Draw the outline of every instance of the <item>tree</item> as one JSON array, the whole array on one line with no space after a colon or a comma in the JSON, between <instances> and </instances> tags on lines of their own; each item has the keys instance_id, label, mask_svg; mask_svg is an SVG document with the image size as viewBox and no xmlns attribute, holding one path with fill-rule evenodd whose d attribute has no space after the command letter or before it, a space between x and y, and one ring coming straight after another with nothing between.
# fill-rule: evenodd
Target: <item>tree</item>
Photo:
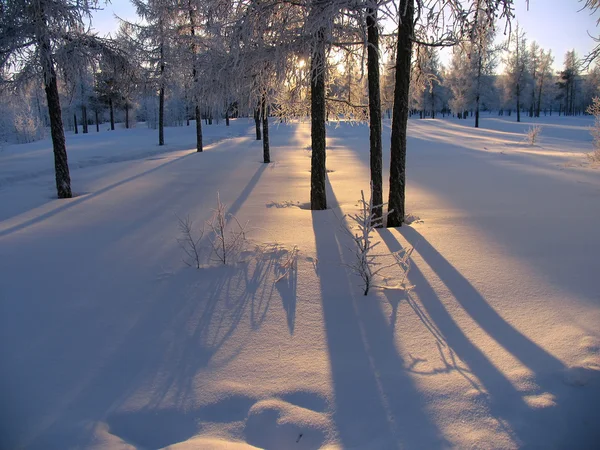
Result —
<instances>
[{"instance_id":1,"label":"tree","mask_svg":"<svg viewBox=\"0 0 600 450\"><path fill-rule=\"evenodd\" d=\"M167 62L171 56L170 51L172 47L174 15L176 11L176 5L170 0L132 0L139 16L144 20L144 24L129 24L135 29L137 42L146 53L147 61L152 69L154 78L157 85L159 96L159 116L158 121L159 139L159 145L164 145L165 101L165 94Z\"/></svg>"},{"instance_id":2,"label":"tree","mask_svg":"<svg viewBox=\"0 0 600 450\"><path fill-rule=\"evenodd\" d=\"M525 32L521 31L517 22L516 30L514 37L510 39L508 47L509 55L506 61L506 71L509 87L513 92L516 102L517 122L522 121L520 116L522 105L521 101L526 82L528 59L528 54L526 44Z\"/></svg>"},{"instance_id":3,"label":"tree","mask_svg":"<svg viewBox=\"0 0 600 450\"><path fill-rule=\"evenodd\" d=\"M83 17L89 17L95 3L91 1L63 0L54 0L18 1L0 0L0 65L9 75L10 81L18 83L35 76L39 71L43 80L50 120L55 166L55 178L58 198L72 198L71 185L57 79L56 66L67 62L60 58L60 51L67 46L82 42L84 26Z\"/></svg>"},{"instance_id":4,"label":"tree","mask_svg":"<svg viewBox=\"0 0 600 450\"><path fill-rule=\"evenodd\" d=\"M377 4L368 6L366 18L367 32L367 58L369 101L370 148L370 166L372 193L371 198L371 204L374 209L370 212L377 218L383 218L382 155L382 136L380 86L379 63L379 34L377 18ZM384 222L380 221L377 226L382 226Z\"/></svg>"},{"instance_id":5,"label":"tree","mask_svg":"<svg viewBox=\"0 0 600 450\"><path fill-rule=\"evenodd\" d=\"M574 50L567 52L565 56L564 69L560 72L558 86L562 92L560 97L564 99L564 115L574 115L576 105L575 100L577 93L580 70L580 62Z\"/></svg>"},{"instance_id":6,"label":"tree","mask_svg":"<svg viewBox=\"0 0 600 450\"><path fill-rule=\"evenodd\" d=\"M445 0L428 3L417 1L416 17L425 22L420 25L420 31L415 34L415 0L400 0L398 11L398 36L396 50L396 77L392 125L390 172L390 189L388 205L389 209L387 227L401 226L404 220L405 206L406 158L406 143L412 46L413 42L430 45L452 45L463 39L477 22L479 11L486 15L486 20L490 21L498 17L512 18L512 0L480 0L460 2ZM452 23L448 26L451 17Z\"/></svg>"}]
</instances>

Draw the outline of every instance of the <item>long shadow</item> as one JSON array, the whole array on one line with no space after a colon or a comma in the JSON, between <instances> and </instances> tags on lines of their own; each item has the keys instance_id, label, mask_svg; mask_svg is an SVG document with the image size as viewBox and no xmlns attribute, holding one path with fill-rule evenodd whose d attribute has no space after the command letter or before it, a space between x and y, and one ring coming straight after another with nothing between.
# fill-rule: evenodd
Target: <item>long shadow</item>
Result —
<instances>
[{"instance_id":1,"label":"long shadow","mask_svg":"<svg viewBox=\"0 0 600 450\"><path fill-rule=\"evenodd\" d=\"M213 274L204 274L202 283L197 283L194 269L183 272L160 287L144 286L145 293L133 293L145 302L141 305L128 299L127 285L105 286L94 293L98 307L93 318L78 311L62 314L54 311L53 315L63 322L62 332L58 329L35 349L41 357L28 357L29 375L24 384L38 379L36 368L42 366L55 367L59 370L49 370L39 384L47 386L50 393L41 401L35 414L27 413L27 419L39 429L27 434L32 440L27 446L33 448L47 448L58 442L75 442L79 448L88 445L93 433L93 428L80 429L73 425L85 419L91 424L104 419L106 414L122 405L145 383L152 379L153 391L148 400L148 408L160 408L167 395L179 407L186 408L193 399L194 378L205 366L219 367L236 357L242 346L231 349L215 362L213 357L233 335L247 316L250 328L257 329L264 322L275 287L265 281L274 273L277 257L257 261L255 265L216 269ZM135 227L151 222L161 205L155 205L141 220L135 220L129 228L118 226L119 236L133 234ZM263 166L257 171L234 204L242 205L264 170ZM59 365L50 362L62 349L67 349ZM79 358L82 353L96 355L75 364L73 358ZM108 187L112 188L150 172L148 172ZM106 340L105 327L111 328L110 339ZM74 336L80 337L76 344L67 343ZM69 371L60 376L60 367L68 367ZM52 415L50 422L41 419ZM62 392L58 398L52 391ZM19 435L13 431L8 437ZM109 233L108 241L115 238ZM111 300L104 303L103 296ZM115 307L120 312L115 317Z\"/></svg>"},{"instance_id":2,"label":"long shadow","mask_svg":"<svg viewBox=\"0 0 600 450\"><path fill-rule=\"evenodd\" d=\"M455 370L480 392L479 397L485 399L490 411L500 427L523 448L543 448L548 446L560 448L568 443L574 448L585 448L598 435L597 431L585 423L590 412L590 401L584 401L586 395L597 395L597 391L586 392L564 385L559 378L564 367L561 362L521 334L497 314L486 301L464 277L441 256L417 231L410 227L401 227L400 232L437 274L465 310L487 333L535 373L536 392L519 392L508 378L495 365L464 333L443 304L418 266L412 262L409 277L424 309L447 345L469 368L470 372L486 391L481 389L475 381L455 365L450 369ZM557 406L536 409L525 402L524 395L552 394ZM402 246L389 230L381 230L381 237L391 251L398 251Z\"/></svg>"},{"instance_id":3,"label":"long shadow","mask_svg":"<svg viewBox=\"0 0 600 450\"><path fill-rule=\"evenodd\" d=\"M256 186L260 178L266 169L268 164L261 163L261 164L246 186L235 201L229 206L227 213L233 215L237 214L237 213L241 207L248 198L250 194Z\"/></svg>"},{"instance_id":4,"label":"long shadow","mask_svg":"<svg viewBox=\"0 0 600 450\"><path fill-rule=\"evenodd\" d=\"M438 448L446 445L440 430L427 414L425 402L407 373L402 359L397 352L392 335L388 332L389 326L379 304L372 299L360 296L359 288L350 283L343 265L344 259L340 250L340 244L345 245L336 232L339 228L338 221L330 211L312 211L318 262L318 272L322 301L324 321L335 401L334 419L342 446L346 448ZM329 185L328 198L337 203Z\"/></svg>"},{"instance_id":5,"label":"long shadow","mask_svg":"<svg viewBox=\"0 0 600 450\"><path fill-rule=\"evenodd\" d=\"M174 159L161 165L107 186L91 194L83 195L72 200L63 200L67 202L50 211L1 231L0 232L0 238L17 231L19 231L54 216L79 204L91 199L99 196L118 187L155 172L164 168L196 153L190 153L179 158Z\"/></svg>"},{"instance_id":6,"label":"long shadow","mask_svg":"<svg viewBox=\"0 0 600 450\"><path fill-rule=\"evenodd\" d=\"M477 323L486 332L524 365L528 367L540 376L546 372L557 373L564 369L562 362L529 339L503 319L461 273L457 270L417 231L411 227L402 227L400 231L404 238L412 245L448 288L461 306Z\"/></svg>"}]
</instances>

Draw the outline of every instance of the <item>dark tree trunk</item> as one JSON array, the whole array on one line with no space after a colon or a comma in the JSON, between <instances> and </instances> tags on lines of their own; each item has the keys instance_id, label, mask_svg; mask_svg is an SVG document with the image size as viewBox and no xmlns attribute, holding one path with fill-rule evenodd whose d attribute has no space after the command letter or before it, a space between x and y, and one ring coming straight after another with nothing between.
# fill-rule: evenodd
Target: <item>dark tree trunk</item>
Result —
<instances>
[{"instance_id":1,"label":"dark tree trunk","mask_svg":"<svg viewBox=\"0 0 600 450\"><path fill-rule=\"evenodd\" d=\"M84 134L88 134L88 124L87 109L85 105L82 105L82 122L83 132Z\"/></svg>"},{"instance_id":2,"label":"dark tree trunk","mask_svg":"<svg viewBox=\"0 0 600 450\"><path fill-rule=\"evenodd\" d=\"M521 114L520 95L520 84L517 84L516 87L516 102L517 122L520 122L521 120Z\"/></svg>"},{"instance_id":3,"label":"dark tree trunk","mask_svg":"<svg viewBox=\"0 0 600 450\"><path fill-rule=\"evenodd\" d=\"M202 152L203 150L203 143L202 126L202 122L200 108L197 104L195 107L196 136L197 146L197 152Z\"/></svg>"},{"instance_id":4,"label":"dark tree trunk","mask_svg":"<svg viewBox=\"0 0 600 450\"><path fill-rule=\"evenodd\" d=\"M47 70L45 77L45 90L48 107L54 156L55 170L55 178L58 198L71 198L72 196L70 176L69 172L64 132L56 74L52 62L48 55ZM42 45L44 50L50 51L50 43L48 42Z\"/></svg>"},{"instance_id":5,"label":"dark tree trunk","mask_svg":"<svg viewBox=\"0 0 600 450\"><path fill-rule=\"evenodd\" d=\"M73 114L74 124L74 133L77 134L78 134L78 127L76 113Z\"/></svg>"},{"instance_id":6,"label":"dark tree trunk","mask_svg":"<svg viewBox=\"0 0 600 450\"><path fill-rule=\"evenodd\" d=\"M229 107L227 107L225 111L225 115L226 125L228 127L230 126L229 109Z\"/></svg>"},{"instance_id":7,"label":"dark tree trunk","mask_svg":"<svg viewBox=\"0 0 600 450\"><path fill-rule=\"evenodd\" d=\"M109 98L109 106L110 118L110 122L111 130L115 131L114 112L113 103L112 98Z\"/></svg>"},{"instance_id":8,"label":"dark tree trunk","mask_svg":"<svg viewBox=\"0 0 600 450\"><path fill-rule=\"evenodd\" d=\"M544 79L542 74L539 85L537 103L536 108L535 117L540 117L541 102L543 87Z\"/></svg>"},{"instance_id":9,"label":"dark tree trunk","mask_svg":"<svg viewBox=\"0 0 600 450\"><path fill-rule=\"evenodd\" d=\"M396 58L395 86L392 124L390 172L390 185L387 227L400 227L404 221L405 211L406 158L407 144L407 129L412 46L411 38L413 34L414 0L401 0L399 9L401 17L400 24L398 28L398 36Z\"/></svg>"},{"instance_id":10,"label":"dark tree trunk","mask_svg":"<svg viewBox=\"0 0 600 450\"><path fill-rule=\"evenodd\" d=\"M326 136L325 71L325 28L321 28L317 31L316 40L311 57L311 143L312 150L311 161L311 190L310 194L311 210L323 210L327 208L326 189ZM326 2L322 0L314 0L311 13L317 17L323 13Z\"/></svg>"},{"instance_id":11,"label":"dark tree trunk","mask_svg":"<svg viewBox=\"0 0 600 450\"><path fill-rule=\"evenodd\" d=\"M432 104L431 115L432 119L435 119L435 92L433 86L431 88L431 106Z\"/></svg>"},{"instance_id":12,"label":"dark tree trunk","mask_svg":"<svg viewBox=\"0 0 600 450\"><path fill-rule=\"evenodd\" d=\"M475 118L475 127L477 128L479 127L480 109L480 97L481 83L481 79L482 59L480 54L478 57L477 73L476 86L476 95L475 101L476 99ZM481 52L481 49L478 50Z\"/></svg>"},{"instance_id":13,"label":"dark tree trunk","mask_svg":"<svg viewBox=\"0 0 600 450\"><path fill-rule=\"evenodd\" d=\"M256 140L260 140L262 139L261 134L260 112L260 108L255 108L254 113L254 117L256 133Z\"/></svg>"},{"instance_id":14,"label":"dark tree trunk","mask_svg":"<svg viewBox=\"0 0 600 450\"><path fill-rule=\"evenodd\" d=\"M195 90L193 98L195 103L194 111L195 115L196 136L197 152L203 152L202 120L198 96L198 78L196 64L196 43L192 39L192 44L191 49L194 56L194 62L192 72ZM195 34L195 11L192 5L192 0L188 0L188 6L190 26L191 35L194 40Z\"/></svg>"},{"instance_id":15,"label":"dark tree trunk","mask_svg":"<svg viewBox=\"0 0 600 450\"><path fill-rule=\"evenodd\" d=\"M125 125L126 129L128 129L130 128L129 117L129 106L127 102L125 104Z\"/></svg>"},{"instance_id":16,"label":"dark tree trunk","mask_svg":"<svg viewBox=\"0 0 600 450\"><path fill-rule=\"evenodd\" d=\"M159 95L159 144L160 146L164 145L164 99L165 91L163 86L161 85Z\"/></svg>"},{"instance_id":17,"label":"dark tree trunk","mask_svg":"<svg viewBox=\"0 0 600 450\"><path fill-rule=\"evenodd\" d=\"M382 136L381 113L380 86L379 61L379 36L377 22L377 10L373 8L369 8L367 12L367 37L368 43L367 60L368 80L370 127L370 166L372 190L372 203L374 206L371 212L377 218L383 217L382 154ZM377 226L382 226L381 222Z\"/></svg>"},{"instance_id":18,"label":"dark tree trunk","mask_svg":"<svg viewBox=\"0 0 600 450\"><path fill-rule=\"evenodd\" d=\"M99 114L97 110L95 110L95 119L96 131L99 132Z\"/></svg>"},{"instance_id":19,"label":"dark tree trunk","mask_svg":"<svg viewBox=\"0 0 600 450\"><path fill-rule=\"evenodd\" d=\"M268 119L269 115L268 106L265 96L263 96L261 103L262 107L262 111L263 143L263 163L270 163L270 156L269 133L269 128Z\"/></svg>"}]
</instances>

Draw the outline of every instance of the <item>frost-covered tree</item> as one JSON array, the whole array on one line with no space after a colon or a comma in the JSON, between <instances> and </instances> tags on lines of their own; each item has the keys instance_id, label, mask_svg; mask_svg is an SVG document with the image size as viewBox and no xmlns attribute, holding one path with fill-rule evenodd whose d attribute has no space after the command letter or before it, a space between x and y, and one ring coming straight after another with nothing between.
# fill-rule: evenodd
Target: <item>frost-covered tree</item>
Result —
<instances>
[{"instance_id":1,"label":"frost-covered tree","mask_svg":"<svg viewBox=\"0 0 600 450\"><path fill-rule=\"evenodd\" d=\"M2 82L23 83L40 77L44 86L49 116L54 155L56 187L59 198L70 198L72 195L57 76L57 69L68 71L73 62L109 49L106 42L86 32L85 23L98 3L93 0L0 0L0 71L4 74Z\"/></svg>"},{"instance_id":2,"label":"frost-covered tree","mask_svg":"<svg viewBox=\"0 0 600 450\"><path fill-rule=\"evenodd\" d=\"M560 72L558 86L561 92L560 96L564 102L563 110L565 115L574 115L576 111L576 100L579 93L580 77L580 69L581 63L574 50L566 52L564 63L564 69Z\"/></svg>"},{"instance_id":3,"label":"frost-covered tree","mask_svg":"<svg viewBox=\"0 0 600 450\"><path fill-rule=\"evenodd\" d=\"M430 45L452 45L466 38L471 32L481 12L487 21L493 21L499 17L512 18L512 0L474 0L458 2L453 0L443 0L428 2L409 0L400 0L398 7L398 28L396 46L396 65L394 103L392 125L390 171L390 185L388 207L391 212L388 216L387 227L401 226L404 221L405 205L407 123L409 110L410 76L413 42Z\"/></svg>"},{"instance_id":4,"label":"frost-covered tree","mask_svg":"<svg viewBox=\"0 0 600 450\"><path fill-rule=\"evenodd\" d=\"M177 11L174 0L131 0L136 8L138 16L144 21L137 24L131 24L140 49L145 52L145 61L149 67L158 91L158 119L159 145L164 145L165 105L165 92L168 75L167 71L168 63L172 57L174 17Z\"/></svg>"},{"instance_id":5,"label":"frost-covered tree","mask_svg":"<svg viewBox=\"0 0 600 450\"><path fill-rule=\"evenodd\" d=\"M507 86L513 93L516 103L517 122L521 122L521 113L523 96L527 81L528 71L528 52L526 42L525 34L517 23L514 35L509 40L507 48L509 53L506 62L506 80Z\"/></svg>"},{"instance_id":6,"label":"frost-covered tree","mask_svg":"<svg viewBox=\"0 0 600 450\"><path fill-rule=\"evenodd\" d=\"M535 117L539 117L542 104L543 96L546 92L545 88L548 80L552 78L553 73L552 66L554 59L550 50L546 52L544 49L540 49L537 58L538 59L537 74L535 81L535 85L537 88L537 93L535 94L537 97L535 111Z\"/></svg>"}]
</instances>

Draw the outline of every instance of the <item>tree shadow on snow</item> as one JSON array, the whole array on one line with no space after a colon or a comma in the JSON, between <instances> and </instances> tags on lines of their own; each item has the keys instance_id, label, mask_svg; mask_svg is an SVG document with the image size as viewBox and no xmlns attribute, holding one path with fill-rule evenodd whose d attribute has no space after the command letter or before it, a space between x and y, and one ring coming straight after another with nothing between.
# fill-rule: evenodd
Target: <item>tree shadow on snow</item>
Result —
<instances>
[{"instance_id":1,"label":"tree shadow on snow","mask_svg":"<svg viewBox=\"0 0 600 450\"><path fill-rule=\"evenodd\" d=\"M438 448L447 444L440 431L428 414L424 399L405 369L405 363L397 351L385 317L378 302L360 295L359 288L349 281L346 270L343 265L345 259L342 249L350 240L339 231L339 222L329 210L312 212L318 261L318 273L321 292L325 331L329 354L334 395L334 419L343 448L373 447L378 448ZM337 202L329 185L328 196L333 205Z\"/></svg>"},{"instance_id":2,"label":"tree shadow on snow","mask_svg":"<svg viewBox=\"0 0 600 450\"><path fill-rule=\"evenodd\" d=\"M566 385L563 380L565 367L562 362L529 339L503 319L461 273L448 262L421 234L411 227L403 226L399 230L403 237L410 243L446 286L467 314L494 340L533 372L535 379L534 392L520 392L507 377L470 338L465 335L418 266L413 262L408 276L420 302L412 300L414 312L421 311L420 317L437 339L438 348L445 343L469 368L469 373L460 373L471 385L480 391L480 397L485 399L491 413L497 420L500 428L504 429L520 446L525 448L542 446L584 448L600 436L588 418L593 415L589 408L594 402L584 400L589 391ZM556 405L537 408L527 403L524 396L549 395ZM379 233L391 252L401 250L401 245L389 230L383 230ZM480 388L470 375L475 377L484 389ZM454 363L452 369L462 371Z\"/></svg>"}]
</instances>

